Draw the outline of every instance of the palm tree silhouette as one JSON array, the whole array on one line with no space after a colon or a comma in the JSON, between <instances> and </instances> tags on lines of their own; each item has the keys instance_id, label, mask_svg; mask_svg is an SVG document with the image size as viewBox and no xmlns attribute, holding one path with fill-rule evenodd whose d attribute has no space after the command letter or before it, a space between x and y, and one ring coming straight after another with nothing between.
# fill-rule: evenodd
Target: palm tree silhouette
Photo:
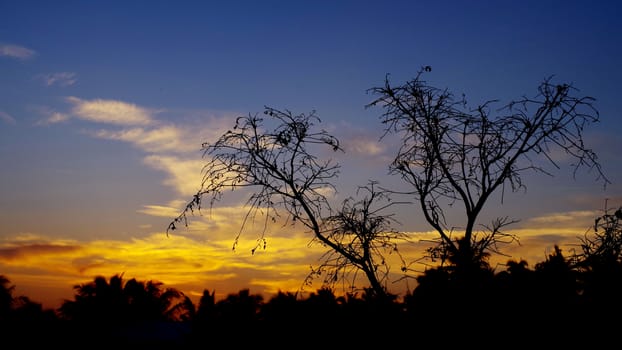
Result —
<instances>
[{"instance_id":1,"label":"palm tree silhouette","mask_svg":"<svg viewBox=\"0 0 622 350\"><path fill-rule=\"evenodd\" d=\"M74 333L80 336L83 340L98 339L99 343L113 344L123 341L130 343L139 343L143 345L177 336L172 333L185 332L177 328L176 321L182 321L191 318L194 313L194 305L183 293L173 288L163 288L161 282L149 281L139 281L133 278L125 282L122 275L116 274L108 280L102 276L98 276L91 282L74 286L75 291L74 300L65 300L58 310L60 316L65 320L73 321Z\"/></svg>"}]
</instances>

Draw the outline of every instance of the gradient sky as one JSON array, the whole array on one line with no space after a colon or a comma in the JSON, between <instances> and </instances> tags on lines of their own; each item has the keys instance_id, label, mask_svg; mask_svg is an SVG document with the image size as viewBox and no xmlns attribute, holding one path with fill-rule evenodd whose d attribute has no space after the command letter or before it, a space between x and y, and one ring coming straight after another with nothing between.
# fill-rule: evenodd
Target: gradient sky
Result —
<instances>
[{"instance_id":1,"label":"gradient sky","mask_svg":"<svg viewBox=\"0 0 622 350\"><path fill-rule=\"evenodd\" d=\"M74 1L0 0L0 272L10 279L18 295L25 295L49 308L73 297L72 285L89 282L98 275L161 281L195 298L206 288L221 296L246 288L267 296L279 290L297 290L323 250L308 244L312 237L300 229L275 225L269 233L267 249L250 254L258 233L252 228L244 232L238 250L231 250L244 210L244 195L229 196L209 215L193 217L188 228L166 235L166 227L198 188L202 163L201 143L212 141L231 126L236 116L261 112L265 105L298 113L316 112L325 128L341 140L347 155L334 157L343 165L335 201L354 194L355 188L370 179L398 187L398 179L385 175L395 148L378 140L382 130L379 109L364 107L374 98L365 91L384 82L386 73L397 83L413 78L422 65L434 68L427 79L432 85L465 94L471 106L496 98L502 102L535 95L538 84L546 77L573 84L582 95L594 96L601 121L585 131L586 145L596 151L611 183L605 189L592 172L581 171L573 178L571 168L561 160L562 169L552 169L554 177L526 176L527 191L490 200L483 218L507 215L520 221L507 230L520 235L522 245L509 246L500 261L525 258L532 265L543 260L555 244L576 243L605 208L622 206L620 95L622 51L621 1ZM413 243L402 248L414 260L429 229L415 206L398 210L399 229L410 233ZM393 285L392 292L404 291L405 285Z\"/></svg>"}]
</instances>

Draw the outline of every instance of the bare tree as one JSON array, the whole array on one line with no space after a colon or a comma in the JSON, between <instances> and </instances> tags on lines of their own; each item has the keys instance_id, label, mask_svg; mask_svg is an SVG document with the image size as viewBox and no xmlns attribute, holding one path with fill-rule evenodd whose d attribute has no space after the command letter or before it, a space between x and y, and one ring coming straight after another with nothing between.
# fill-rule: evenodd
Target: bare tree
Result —
<instances>
[{"instance_id":1,"label":"bare tree","mask_svg":"<svg viewBox=\"0 0 622 350\"><path fill-rule=\"evenodd\" d=\"M604 213L595 219L592 233L588 232L580 239L581 243L580 245L581 251L573 256L574 262L579 269L590 269L606 267L610 267L622 264L622 207L619 207L613 214L609 208L605 208Z\"/></svg>"},{"instance_id":2,"label":"bare tree","mask_svg":"<svg viewBox=\"0 0 622 350\"><path fill-rule=\"evenodd\" d=\"M347 264L362 269L377 293L385 294L377 276L375 259L382 260L375 256L374 246L368 242L360 244L352 242L344 243L344 233L351 230L370 229L371 239L381 238L377 230L384 227L382 216L372 228L365 227L371 223L365 220L359 228L355 223L359 211L347 212L351 208L347 206L335 216L327 196L331 192L337 192L333 182L338 176L340 166L331 159L323 161L313 152L320 150L319 146L326 146L332 151L342 151L338 139L315 125L321 121L314 113L294 115L290 112L266 107L264 113L268 121L257 115L250 115L238 118L233 128L222 135L216 142L203 144L204 156L208 158L201 187L179 216L170 223L166 233L174 230L181 224L188 226L188 214L201 209L204 199L208 200L210 209L221 199L225 190L247 188L251 193L247 201L248 211L234 242L234 250L245 225L263 216L264 228L252 252L266 244L265 234L268 222L282 219L285 224L300 224L313 234L315 239L343 259L335 265L336 273L348 273ZM328 268L333 261L333 256L329 254L324 267ZM359 254L355 253L358 248L364 250ZM367 207L366 214L374 214ZM355 231L353 236L359 236L361 232ZM274 129L268 128L271 122Z\"/></svg>"},{"instance_id":3,"label":"bare tree","mask_svg":"<svg viewBox=\"0 0 622 350\"><path fill-rule=\"evenodd\" d=\"M574 268L578 273L581 290L581 295L587 306L586 310L593 314L585 315L591 319L598 319L593 316L598 316L608 320L612 314L618 314L622 309L619 300L622 290L622 207L618 207L615 211L606 207L604 213L595 219L593 228L589 229L581 240L580 251L570 258Z\"/></svg>"},{"instance_id":4,"label":"bare tree","mask_svg":"<svg viewBox=\"0 0 622 350\"><path fill-rule=\"evenodd\" d=\"M401 177L412 189L408 194L415 197L427 221L439 235L436 246L430 251L430 257L465 265L480 264L492 252L499 253L497 243L514 241L517 237L504 233L502 228L516 221L507 217L497 219L480 231L476 229L478 217L493 193L508 189L515 191L525 187L521 177L527 170L552 175L546 166L559 167L552 154L555 149L560 150L575 161L574 172L582 166L596 171L598 179L608 183L595 153L584 145L583 130L587 125L598 122L599 116L591 97L574 97L576 90L571 84L554 84L549 77L540 84L535 98L524 97L493 111L492 106L496 101L489 101L473 109L468 109L465 98L457 98L449 91L430 86L422 77L432 69L427 65L411 80L402 85L392 86L387 75L384 86L371 88L369 92L379 96L366 107L380 106L384 111L380 119L386 127L383 138L390 134L400 136L402 144L390 167L390 172ZM445 208L457 202L461 203L466 213L463 236L452 237L455 227L448 224Z\"/></svg>"},{"instance_id":5,"label":"bare tree","mask_svg":"<svg viewBox=\"0 0 622 350\"><path fill-rule=\"evenodd\" d=\"M387 255L395 254L401 262L401 272L406 272L405 263L398 249L398 243L407 239L405 234L394 229L393 225L398 223L394 218L394 213L386 214L386 209L401 203L392 201L387 192L377 189L378 182L372 180L368 185L359 187L359 192L365 192L363 199L357 200L351 197L344 201L338 213L329 217L324 221L326 229L326 235L337 247L326 252L322 257L323 264L308 277L323 275L325 284L331 284L347 276L352 277L347 281L351 289L355 289L356 278L359 271L363 272L371 286L370 291L374 296L385 297L388 289L385 283L389 281L391 266L386 259Z\"/></svg>"}]
</instances>

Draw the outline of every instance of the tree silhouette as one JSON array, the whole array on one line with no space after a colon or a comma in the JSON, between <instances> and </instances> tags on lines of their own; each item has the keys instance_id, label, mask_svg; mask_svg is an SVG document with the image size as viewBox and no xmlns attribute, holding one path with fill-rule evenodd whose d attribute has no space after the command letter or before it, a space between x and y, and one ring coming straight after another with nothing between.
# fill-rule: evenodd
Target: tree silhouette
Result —
<instances>
[{"instance_id":1,"label":"tree silhouette","mask_svg":"<svg viewBox=\"0 0 622 350\"><path fill-rule=\"evenodd\" d=\"M74 300L65 300L58 309L59 316L66 322L65 331L77 342L91 342L96 340L98 347L123 345L159 349L182 345L189 331L180 325L194 316L194 305L183 293L173 288L163 288L161 282L152 281L124 280L122 274L117 274L107 279L102 276L97 276L90 282L74 286L75 293Z\"/></svg>"},{"instance_id":2,"label":"tree silhouette","mask_svg":"<svg viewBox=\"0 0 622 350\"><path fill-rule=\"evenodd\" d=\"M256 336L268 337L265 333L270 328L262 327L260 314L263 306L263 296L259 294L251 294L249 289L245 288L235 293L229 293L223 300L216 301L214 292L204 291L199 303L197 318L194 323L191 339L191 343L199 345L209 343L219 344L226 341L240 346L253 345L256 341ZM233 333L232 328L241 331L240 335Z\"/></svg>"},{"instance_id":3,"label":"tree silhouette","mask_svg":"<svg viewBox=\"0 0 622 350\"><path fill-rule=\"evenodd\" d=\"M168 225L167 234L182 224L188 226L188 215L202 208L204 197L208 199L210 208L221 199L226 189L249 188L253 190L247 202L249 210L234 243L235 248L241 233L248 221L254 221L258 215L264 215L264 228L252 252L266 244L265 231L268 222L283 218L286 224L300 224L311 232L315 239L330 250L322 266L309 274L309 281L319 271L334 269L325 282L331 283L351 272L350 267L362 270L376 292L382 295L386 294L382 281L386 276L378 276L378 265L383 261L381 247L387 247L400 236L395 232L384 232L391 222L390 217L381 215L371 204L386 197L372 187L366 187L371 195L359 203L346 202L336 216L326 195L336 190L332 182L338 175L340 166L331 159L322 160L314 153L324 146L333 151L342 151L337 138L315 125L321 121L314 113L294 115L290 112L266 107L264 113L268 120L256 115L250 115L237 118L235 125L212 144L203 144L204 155L207 159L201 188L178 216Z\"/></svg>"},{"instance_id":4,"label":"tree silhouette","mask_svg":"<svg viewBox=\"0 0 622 350\"><path fill-rule=\"evenodd\" d=\"M384 110L380 120L386 127L383 138L393 134L401 138L402 144L390 166L390 172L401 177L412 189L406 193L415 197L426 220L438 234L437 244L429 251L431 259L452 260L452 264L471 265L477 271L481 261L491 252L499 253L498 243L509 243L518 238L501 230L515 220L507 217L497 219L480 231L476 228L479 216L494 192L507 190L515 191L526 187L521 176L528 171L552 175L546 164L558 168L553 152L559 150L575 161L574 172L584 166L596 172L597 179L607 183L596 154L584 144L583 131L588 125L598 122L599 116L591 97L575 97L576 89L570 84L555 84L550 77L538 86L538 94L533 98L524 97L496 110L491 107L497 101L489 101L473 109L468 109L465 97L457 98L449 91L430 86L422 77L432 70L427 65L411 80L395 87L386 76L384 86L371 88L368 92L379 96L366 107L379 106ZM455 225L447 218L445 208L460 202L466 214L463 225ZM454 228L461 228L464 234L454 234Z\"/></svg>"},{"instance_id":5,"label":"tree silhouette","mask_svg":"<svg viewBox=\"0 0 622 350\"><path fill-rule=\"evenodd\" d=\"M27 296L22 295L18 296L14 296L15 286L10 284L10 279L4 275L0 275L0 342L8 344L10 348L18 345L27 348L40 346L43 341L49 344L53 344L59 341L63 335L60 331L59 319L53 309L43 309L42 304L32 300Z\"/></svg>"},{"instance_id":6,"label":"tree silhouette","mask_svg":"<svg viewBox=\"0 0 622 350\"><path fill-rule=\"evenodd\" d=\"M535 267L536 282L540 288L538 295L540 296L542 304L552 308L563 305L564 306L571 305L576 301L575 298L579 289L578 287L576 270L573 268L571 260L564 256L562 250L559 246L555 245L553 253L549 254L545 261L537 263Z\"/></svg>"},{"instance_id":7,"label":"tree silhouette","mask_svg":"<svg viewBox=\"0 0 622 350\"><path fill-rule=\"evenodd\" d=\"M194 306L189 306L188 302L182 293L174 288L162 289L162 283L153 281L142 282L133 278L125 282L121 274L113 275L109 280L102 276L98 276L91 282L74 286L76 293L73 300L65 300L59 309L60 315L65 319L76 321L94 321L115 324L142 321L177 321L189 318L194 311Z\"/></svg>"},{"instance_id":8,"label":"tree silhouette","mask_svg":"<svg viewBox=\"0 0 622 350\"><path fill-rule=\"evenodd\" d=\"M616 210L612 213L610 209L605 209L605 213L595 219L594 225L591 233L586 233L582 239L580 245L581 251L575 255L576 263L579 267L586 267L597 268L601 266L614 266L622 262L622 207Z\"/></svg>"},{"instance_id":9,"label":"tree silhouette","mask_svg":"<svg viewBox=\"0 0 622 350\"><path fill-rule=\"evenodd\" d=\"M518 261L510 260L506 264L506 269L499 272L494 276L495 281L496 297L493 301L499 305L503 305L502 311L512 315L516 315L516 319L522 319L521 316L527 316L533 312L534 306L538 299L538 293L540 290L535 271L529 269L527 261L523 260ZM513 301L508 304L507 300Z\"/></svg>"},{"instance_id":10,"label":"tree silhouette","mask_svg":"<svg viewBox=\"0 0 622 350\"><path fill-rule=\"evenodd\" d=\"M56 320L56 315L52 309L44 310L41 303L32 300L27 296L14 296L15 285L11 285L10 279L4 275L0 275L0 322L12 323L19 322L35 322L52 321Z\"/></svg>"},{"instance_id":11,"label":"tree silhouette","mask_svg":"<svg viewBox=\"0 0 622 350\"><path fill-rule=\"evenodd\" d=\"M13 293L15 286L10 284L10 280L4 275L0 275L0 321L7 320L11 311L13 307Z\"/></svg>"},{"instance_id":12,"label":"tree silhouette","mask_svg":"<svg viewBox=\"0 0 622 350\"><path fill-rule=\"evenodd\" d=\"M261 308L261 313L260 318L268 322L277 323L293 322L296 323L300 322L303 317L300 309L300 305L297 293L278 291L276 295L272 296Z\"/></svg>"},{"instance_id":13,"label":"tree silhouette","mask_svg":"<svg viewBox=\"0 0 622 350\"><path fill-rule=\"evenodd\" d=\"M194 320L197 323L202 325L215 322L217 317L215 306L216 302L215 297L215 291L210 292L206 289L205 289L199 301Z\"/></svg>"},{"instance_id":14,"label":"tree silhouette","mask_svg":"<svg viewBox=\"0 0 622 350\"><path fill-rule=\"evenodd\" d=\"M393 229L392 225L395 221L392 214L386 214L382 212L399 203L391 200L386 192L377 189L377 182L371 181L368 185L359 187L359 191L365 192L364 198L359 200L350 197L344 201L338 213L325 219L326 237L339 248L330 250L322 256L322 264L309 277L324 276L324 286L331 286L340 279L351 276L350 289L356 289L355 283L358 270L362 271L370 285L366 292L375 294L379 297L390 297L386 285L390 271L390 267L384 256L390 254L396 254L401 258L398 248L398 242L406 240L406 235Z\"/></svg>"},{"instance_id":15,"label":"tree silhouette","mask_svg":"<svg viewBox=\"0 0 622 350\"><path fill-rule=\"evenodd\" d=\"M580 243L580 250L572 258L575 267L578 272L582 296L590 313L587 317L603 316L608 319L609 315L622 313L622 306L620 306L620 297L622 293L622 206L614 210L606 208L603 214L595 219L593 228L584 235Z\"/></svg>"},{"instance_id":16,"label":"tree silhouette","mask_svg":"<svg viewBox=\"0 0 622 350\"><path fill-rule=\"evenodd\" d=\"M224 299L217 302L215 306L220 322L231 324L249 324L257 320L263 303L263 296L259 294L251 294L249 289L243 289L236 293L229 293Z\"/></svg>"}]
</instances>

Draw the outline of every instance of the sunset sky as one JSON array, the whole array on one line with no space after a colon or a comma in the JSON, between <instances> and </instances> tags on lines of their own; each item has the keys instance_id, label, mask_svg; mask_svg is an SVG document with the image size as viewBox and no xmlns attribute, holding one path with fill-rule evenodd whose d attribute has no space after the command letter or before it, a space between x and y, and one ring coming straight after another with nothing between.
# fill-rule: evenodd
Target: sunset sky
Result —
<instances>
[{"instance_id":1,"label":"sunset sky","mask_svg":"<svg viewBox=\"0 0 622 350\"><path fill-rule=\"evenodd\" d=\"M297 290L323 250L309 243L312 237L301 228L275 225L268 231L266 249L250 254L260 229L247 228L236 251L231 250L245 212L243 194L227 195L210 214L192 216L188 226L166 235L166 227L199 188L203 163L201 143L213 141L234 124L235 117L262 112L265 105L302 114L316 111L324 128L340 139L346 153L332 155L342 166L334 202L355 194L356 187L374 179L388 186L402 186L398 178L387 176L387 167L396 149L383 139L379 108L364 108L374 98L366 90L382 85L387 74L396 84L411 79L424 64L433 67L426 79L432 85L465 95L471 106L498 98L499 107L513 99L536 96L538 84L547 77L575 85L581 95L594 96L601 121L585 130L586 146L595 150L611 183L604 188L594 174L582 169L573 179L572 166L560 158L561 169L550 169L554 176L525 176L527 191L490 199L482 220L505 215L520 221L507 230L521 236L521 245L509 246L500 261L526 259L533 268L558 243L567 252L606 208L622 206L622 188L620 84L622 80L622 3L618 1L90 1L58 1L0 0L0 271L17 287L15 293L54 308L73 296L73 285L92 281L98 275L161 281L197 299L205 288L221 296L244 289L267 296L280 290ZM411 206L397 209L398 229L409 233L412 242L402 248L411 260L418 259L422 239L431 237L418 208ZM462 212L451 212L457 225L461 224ZM405 291L406 285L392 285L392 292ZM321 287L318 280L309 290Z\"/></svg>"}]
</instances>

